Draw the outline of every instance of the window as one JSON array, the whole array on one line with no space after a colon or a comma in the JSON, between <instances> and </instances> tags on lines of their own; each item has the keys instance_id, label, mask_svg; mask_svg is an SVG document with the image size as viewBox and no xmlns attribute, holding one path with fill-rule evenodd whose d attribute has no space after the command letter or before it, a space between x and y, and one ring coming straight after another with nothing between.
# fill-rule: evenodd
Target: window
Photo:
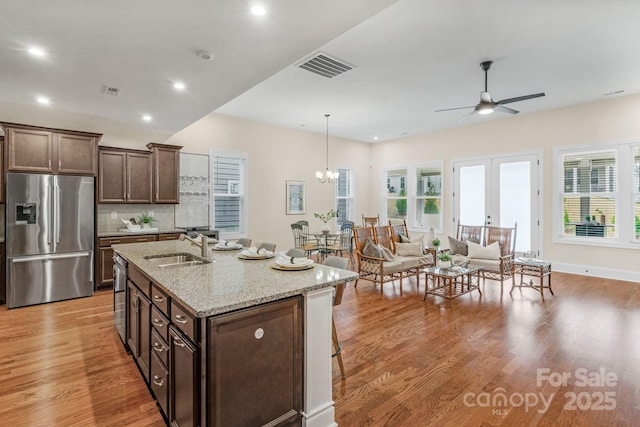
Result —
<instances>
[{"instance_id":1,"label":"window","mask_svg":"<svg viewBox=\"0 0 640 427\"><path fill-rule=\"evenodd\" d=\"M616 236L615 224L611 221L616 215L616 198L617 194L616 181L616 150L603 150L605 151L581 152L573 152L562 155L563 175L565 179L562 198L564 227L562 233L566 236L612 238Z\"/></svg>"},{"instance_id":2,"label":"window","mask_svg":"<svg viewBox=\"0 0 640 427\"><path fill-rule=\"evenodd\" d=\"M413 229L427 229L442 230L442 224L441 200L442 194L442 162L433 162L432 163L387 170L385 172L386 190L385 205L386 219L403 219L407 221L407 225Z\"/></svg>"},{"instance_id":3,"label":"window","mask_svg":"<svg viewBox=\"0 0 640 427\"><path fill-rule=\"evenodd\" d=\"M555 206L555 227L557 239L599 246L630 247L637 248L640 241L640 144L635 142L603 145L578 149L556 149L556 177L562 177L562 182L556 184L559 191Z\"/></svg>"},{"instance_id":4,"label":"window","mask_svg":"<svg viewBox=\"0 0 640 427\"><path fill-rule=\"evenodd\" d=\"M336 183L336 208L339 214L336 220L338 225L342 225L346 221L355 221L355 208L353 174L352 169L338 167L339 177Z\"/></svg>"},{"instance_id":5,"label":"window","mask_svg":"<svg viewBox=\"0 0 640 427\"><path fill-rule=\"evenodd\" d=\"M213 197L211 201L212 222L213 227L223 235L241 235L247 233L246 226L246 191L247 157L246 153L222 151L211 149L210 158L210 172Z\"/></svg>"}]
</instances>

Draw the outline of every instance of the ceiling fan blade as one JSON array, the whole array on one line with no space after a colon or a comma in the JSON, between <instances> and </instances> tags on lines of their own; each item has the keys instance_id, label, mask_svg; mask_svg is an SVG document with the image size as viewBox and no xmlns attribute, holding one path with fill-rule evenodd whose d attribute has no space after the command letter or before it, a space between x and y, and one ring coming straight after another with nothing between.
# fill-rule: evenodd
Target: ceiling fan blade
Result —
<instances>
[{"instance_id":1,"label":"ceiling fan blade","mask_svg":"<svg viewBox=\"0 0 640 427\"><path fill-rule=\"evenodd\" d=\"M545 93L536 93L538 94L533 94L522 96L506 99L498 101L497 102L498 105L502 105L515 102L536 98L545 96Z\"/></svg>"},{"instance_id":2,"label":"ceiling fan blade","mask_svg":"<svg viewBox=\"0 0 640 427\"><path fill-rule=\"evenodd\" d=\"M474 106L468 106L464 107L459 107L444 109L435 110L435 112L451 111L456 110L472 108L476 107Z\"/></svg>"},{"instance_id":3,"label":"ceiling fan blade","mask_svg":"<svg viewBox=\"0 0 640 427\"><path fill-rule=\"evenodd\" d=\"M494 107L494 111L496 111L511 114L518 114L519 112L520 111L511 108L502 106L501 105L497 105Z\"/></svg>"}]
</instances>

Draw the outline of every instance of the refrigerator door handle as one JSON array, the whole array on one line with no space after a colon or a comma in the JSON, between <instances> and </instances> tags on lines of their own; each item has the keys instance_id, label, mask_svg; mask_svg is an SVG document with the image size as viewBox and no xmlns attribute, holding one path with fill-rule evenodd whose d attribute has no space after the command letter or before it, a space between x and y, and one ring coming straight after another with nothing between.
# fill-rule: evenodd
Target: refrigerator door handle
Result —
<instances>
[{"instance_id":1,"label":"refrigerator door handle","mask_svg":"<svg viewBox=\"0 0 640 427\"><path fill-rule=\"evenodd\" d=\"M54 244L54 236L55 230L54 232L53 227L47 227L48 233L47 240L49 244ZM47 187L47 196L51 204L52 202L53 193L52 186L50 185L48 186ZM55 253L55 244L53 250Z\"/></svg>"},{"instance_id":2,"label":"refrigerator door handle","mask_svg":"<svg viewBox=\"0 0 640 427\"><path fill-rule=\"evenodd\" d=\"M73 253L52 255L30 256L15 258L11 259L11 262L16 263L29 262L34 261L54 259L76 258L90 256L90 252L84 252L82 253Z\"/></svg>"},{"instance_id":3,"label":"refrigerator door handle","mask_svg":"<svg viewBox=\"0 0 640 427\"><path fill-rule=\"evenodd\" d=\"M55 220L54 218L55 230L55 239L56 239L55 243L58 244L60 241L60 188L56 183L55 187L54 210ZM55 246L54 249L55 252Z\"/></svg>"}]
</instances>

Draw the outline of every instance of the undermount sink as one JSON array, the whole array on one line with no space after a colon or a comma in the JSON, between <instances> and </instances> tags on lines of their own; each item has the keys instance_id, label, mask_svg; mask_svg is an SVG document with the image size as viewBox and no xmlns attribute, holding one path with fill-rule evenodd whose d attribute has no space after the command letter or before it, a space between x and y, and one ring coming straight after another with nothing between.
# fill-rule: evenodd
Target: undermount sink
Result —
<instances>
[{"instance_id":1,"label":"undermount sink","mask_svg":"<svg viewBox=\"0 0 640 427\"><path fill-rule=\"evenodd\" d=\"M210 261L188 253L176 253L178 254L173 254L151 255L143 257L146 260L151 264L160 268L170 268L194 266L210 263Z\"/></svg>"}]
</instances>

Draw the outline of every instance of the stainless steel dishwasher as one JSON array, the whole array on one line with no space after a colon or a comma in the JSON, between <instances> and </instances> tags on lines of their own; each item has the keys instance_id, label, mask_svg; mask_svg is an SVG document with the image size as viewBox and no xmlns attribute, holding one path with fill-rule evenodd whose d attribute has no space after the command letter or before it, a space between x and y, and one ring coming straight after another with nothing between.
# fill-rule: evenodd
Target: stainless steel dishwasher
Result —
<instances>
[{"instance_id":1,"label":"stainless steel dishwasher","mask_svg":"<svg viewBox=\"0 0 640 427\"><path fill-rule=\"evenodd\" d=\"M127 323L125 308L126 308L127 270L127 263L123 258L116 254L113 255L114 265L114 324L123 343L126 348L126 321Z\"/></svg>"}]
</instances>

